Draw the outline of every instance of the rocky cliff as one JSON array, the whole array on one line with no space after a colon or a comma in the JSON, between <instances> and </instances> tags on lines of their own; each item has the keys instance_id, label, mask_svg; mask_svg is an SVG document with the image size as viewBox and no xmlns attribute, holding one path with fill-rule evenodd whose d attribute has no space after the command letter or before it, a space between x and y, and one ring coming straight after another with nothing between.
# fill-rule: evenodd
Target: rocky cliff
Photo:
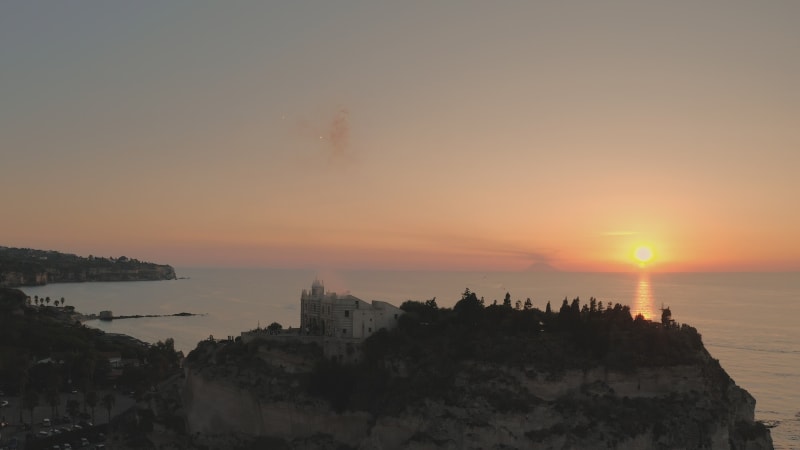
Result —
<instances>
[{"instance_id":1,"label":"rocky cliff","mask_svg":"<svg viewBox=\"0 0 800 450\"><path fill-rule=\"evenodd\" d=\"M468 334L461 335L458 318L441 322L445 326L431 331L431 322L407 323L392 333L380 333L364 343L362 363L353 366L321 360L320 351L284 336L248 343L203 343L187 358L184 403L188 429L209 438L230 432L242 436L265 436L287 448L335 448L339 446L366 449L610 448L619 449L758 449L773 448L768 429L754 420L755 399L735 384L704 348L695 329L637 319L616 321L602 315L579 322L535 311L502 312L503 317L528 314L534 327L520 333L511 322L494 322L503 328L486 337L484 326L499 318L486 311L484 319L468 318Z\"/></svg>"},{"instance_id":2,"label":"rocky cliff","mask_svg":"<svg viewBox=\"0 0 800 450\"><path fill-rule=\"evenodd\" d=\"M171 266L144 262L122 256L118 258L84 257L52 251L0 247L0 286L11 287L41 285L49 283L99 281L134 281L167 280L177 278L174 270Z\"/></svg>"}]
</instances>

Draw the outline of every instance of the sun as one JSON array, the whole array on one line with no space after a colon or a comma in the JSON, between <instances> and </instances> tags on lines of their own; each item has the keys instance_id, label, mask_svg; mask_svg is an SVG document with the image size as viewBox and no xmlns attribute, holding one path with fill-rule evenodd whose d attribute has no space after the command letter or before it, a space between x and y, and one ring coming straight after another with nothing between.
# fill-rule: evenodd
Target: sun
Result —
<instances>
[{"instance_id":1,"label":"sun","mask_svg":"<svg viewBox=\"0 0 800 450\"><path fill-rule=\"evenodd\" d=\"M653 250L648 246L640 246L635 249L634 254L635 259L641 264L644 264L651 261L653 258Z\"/></svg>"}]
</instances>

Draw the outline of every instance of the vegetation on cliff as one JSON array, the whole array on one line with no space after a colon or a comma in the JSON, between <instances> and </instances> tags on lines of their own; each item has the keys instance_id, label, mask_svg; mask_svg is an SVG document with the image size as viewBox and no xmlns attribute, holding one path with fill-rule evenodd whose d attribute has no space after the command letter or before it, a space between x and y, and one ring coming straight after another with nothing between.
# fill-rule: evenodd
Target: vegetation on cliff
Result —
<instances>
[{"instance_id":1,"label":"vegetation on cliff","mask_svg":"<svg viewBox=\"0 0 800 450\"><path fill-rule=\"evenodd\" d=\"M519 389L519 383L508 371L516 371L530 377L544 376L555 381L568 370L588 370L599 367L622 372L632 372L639 368L699 364L710 359L696 330L688 325L679 326L667 319L664 323L655 323L640 316L634 320L628 307L618 304L605 306L594 299L582 307L578 298L569 303L566 298L558 312L548 312L533 308L515 309L508 304L486 306L468 289L453 308L439 308L434 300L423 302L406 301L401 307L405 312L394 331L381 330L363 343L363 361L355 367L329 361L321 362L309 379L308 392L328 398L335 409L363 409L379 414L396 412L410 401L436 398L453 402L466 391L481 397L501 411L526 411L538 401ZM498 386L482 393L483 386L490 380ZM463 379L464 385L454 390L454 380Z\"/></svg>"},{"instance_id":2,"label":"vegetation on cliff","mask_svg":"<svg viewBox=\"0 0 800 450\"><path fill-rule=\"evenodd\" d=\"M63 282L106 281L135 281L175 279L176 275L172 266L139 261L125 256L104 258L92 256L85 257L49 250L38 250L22 248L0 247L0 286L12 287L38 285Z\"/></svg>"},{"instance_id":3,"label":"vegetation on cliff","mask_svg":"<svg viewBox=\"0 0 800 450\"><path fill-rule=\"evenodd\" d=\"M705 349L698 331L688 325L676 325L667 308L658 322L631 316L628 306L604 304L593 299L582 305L579 299L565 300L557 311L548 305L545 311L533 308L530 302L512 307L510 300L489 306L467 289L453 308L439 308L435 300L403 303L405 313L394 330L381 330L363 342L359 364L347 364L321 357L321 352L282 335L251 342L203 343L187 357L190 369L216 380L232 381L265 403L291 400L302 405L325 401L334 413L367 412L376 424L385 418L411 417L420 429L404 442L433 446L453 444L453 428L478 435L481 430L512 447L536 445L587 448L602 444L611 448L643 438L655 448L712 448L714 436L729 440L734 448L745 442L757 442L753 448L769 448L769 433L763 425L753 421L753 398L738 387Z\"/></svg>"}]
</instances>

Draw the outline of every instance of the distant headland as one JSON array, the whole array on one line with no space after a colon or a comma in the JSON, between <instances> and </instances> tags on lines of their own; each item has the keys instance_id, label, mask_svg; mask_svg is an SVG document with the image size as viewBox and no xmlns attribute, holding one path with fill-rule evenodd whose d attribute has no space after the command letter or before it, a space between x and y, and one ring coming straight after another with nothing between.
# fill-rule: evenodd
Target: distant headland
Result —
<instances>
[{"instance_id":1,"label":"distant headland","mask_svg":"<svg viewBox=\"0 0 800 450\"><path fill-rule=\"evenodd\" d=\"M116 257L96 257L91 255L85 257L49 250L39 250L23 248L13 248L0 246L0 287L36 286L52 283L103 281L140 281L171 280L177 278L173 266L144 262L124 256Z\"/></svg>"}]
</instances>

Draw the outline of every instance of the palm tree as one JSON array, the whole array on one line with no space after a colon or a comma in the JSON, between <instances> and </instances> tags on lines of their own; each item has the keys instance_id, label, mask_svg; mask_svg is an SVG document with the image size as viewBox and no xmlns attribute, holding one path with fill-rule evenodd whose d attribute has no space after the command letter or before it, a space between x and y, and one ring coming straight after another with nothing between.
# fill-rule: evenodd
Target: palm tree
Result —
<instances>
[{"instance_id":1,"label":"palm tree","mask_svg":"<svg viewBox=\"0 0 800 450\"><path fill-rule=\"evenodd\" d=\"M49 296L47 296L45 300L46 304L49 306L51 300Z\"/></svg>"},{"instance_id":2,"label":"palm tree","mask_svg":"<svg viewBox=\"0 0 800 450\"><path fill-rule=\"evenodd\" d=\"M64 305L65 307L65 298L63 297L61 297L60 302L63 308Z\"/></svg>"},{"instance_id":3,"label":"palm tree","mask_svg":"<svg viewBox=\"0 0 800 450\"><path fill-rule=\"evenodd\" d=\"M22 407L30 411L30 418L31 426L33 423L33 416L34 410L39 404L39 395L36 391L32 389L27 389L24 393L22 400Z\"/></svg>"},{"instance_id":4,"label":"palm tree","mask_svg":"<svg viewBox=\"0 0 800 450\"><path fill-rule=\"evenodd\" d=\"M34 298L35 305L39 306L39 299L38 295L35 295Z\"/></svg>"},{"instance_id":5,"label":"palm tree","mask_svg":"<svg viewBox=\"0 0 800 450\"><path fill-rule=\"evenodd\" d=\"M115 403L115 397L112 391L102 397L101 401L102 405L106 408L108 415L108 423L110 423L110 417L111 411Z\"/></svg>"},{"instance_id":6,"label":"palm tree","mask_svg":"<svg viewBox=\"0 0 800 450\"><path fill-rule=\"evenodd\" d=\"M23 397L27 392L28 376L28 372L30 361L27 354L23 354L21 358L16 366L16 371L19 382L20 388L20 392L23 393ZM23 422L23 414L24 405L19 408L19 423Z\"/></svg>"},{"instance_id":7,"label":"palm tree","mask_svg":"<svg viewBox=\"0 0 800 450\"><path fill-rule=\"evenodd\" d=\"M55 300L54 303L55 307L58 307L59 305L59 300Z\"/></svg>"},{"instance_id":8,"label":"palm tree","mask_svg":"<svg viewBox=\"0 0 800 450\"><path fill-rule=\"evenodd\" d=\"M71 417L72 422L74 426L75 419L78 415L80 411L80 403L74 399L69 399L66 406L67 414Z\"/></svg>"},{"instance_id":9,"label":"palm tree","mask_svg":"<svg viewBox=\"0 0 800 450\"><path fill-rule=\"evenodd\" d=\"M92 421L95 422L95 408L97 405L98 398L97 396L97 392L93 391L87 391L84 396L84 401L85 405L91 409Z\"/></svg>"},{"instance_id":10,"label":"palm tree","mask_svg":"<svg viewBox=\"0 0 800 450\"><path fill-rule=\"evenodd\" d=\"M51 407L51 413L52 417L58 417L58 408L60 404L60 396L58 390L55 388L50 388L46 393L46 398L47 402Z\"/></svg>"}]
</instances>

